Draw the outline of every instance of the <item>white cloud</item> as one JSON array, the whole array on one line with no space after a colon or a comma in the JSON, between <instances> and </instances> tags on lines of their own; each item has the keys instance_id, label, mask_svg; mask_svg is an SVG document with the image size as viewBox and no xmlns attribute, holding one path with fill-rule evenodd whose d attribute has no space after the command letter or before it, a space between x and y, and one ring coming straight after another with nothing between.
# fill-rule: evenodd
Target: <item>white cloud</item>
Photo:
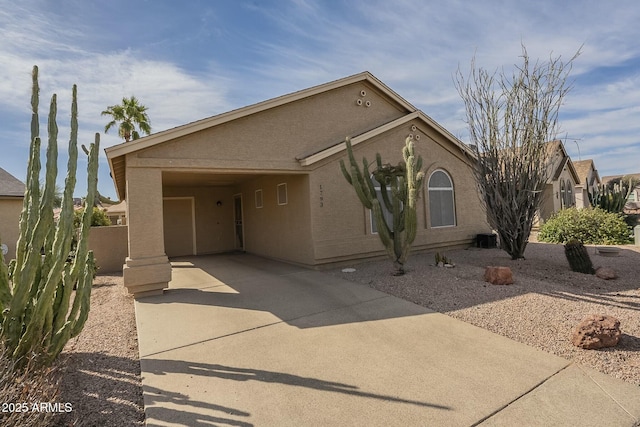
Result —
<instances>
[{"instance_id":1,"label":"white cloud","mask_svg":"<svg viewBox=\"0 0 640 427\"><path fill-rule=\"evenodd\" d=\"M551 1L502 3L486 0L472 2L399 0L394 2L365 0L331 4L306 0L292 0L267 9L262 3L242 3L238 19L227 23L214 3L192 22L202 29L189 37L224 36L225 43L231 43L237 57L229 63L210 62L209 68L190 69L180 65L167 52L181 46L171 33L161 31L141 17L140 28L144 30L147 45L168 43L166 53L159 49L152 56L132 38L119 45L132 47L110 50L94 40L115 37L96 34L78 17L71 26L58 15L40 11L49 3L4 3L0 11L0 28L4 29L0 52L0 113L28 130L30 77L31 65L40 65L43 107L52 91L59 94L61 138L67 138L71 84L79 84L81 139L90 142L95 131L102 131L106 120L99 112L133 94L148 107L154 132L355 73L368 70L459 137L466 134L463 106L452 80L457 67L467 71L472 57L476 55L478 65L489 70L511 68L520 61L521 43L525 44L531 58L548 59L550 54L568 60L583 43L583 52L574 65L573 74L580 84L569 94L564 110L563 130L572 138L581 139L581 153L599 154L606 143L623 150L639 141L637 116L640 103L640 75L604 76L596 82L586 78L602 66L621 66L640 55L640 9L633 0L621 0L614 5L593 1L556 3ZM115 133L103 136L103 148L120 142ZM271 33L256 34L251 27L257 18ZM0 138L14 137L15 128L3 129ZM189 43L208 43L202 40L189 39ZM614 161L612 153L601 161ZM176 5L176 15L186 9ZM221 46L211 45L212 53ZM152 16L159 21L167 16ZM620 157L615 165L625 164Z\"/></svg>"}]
</instances>

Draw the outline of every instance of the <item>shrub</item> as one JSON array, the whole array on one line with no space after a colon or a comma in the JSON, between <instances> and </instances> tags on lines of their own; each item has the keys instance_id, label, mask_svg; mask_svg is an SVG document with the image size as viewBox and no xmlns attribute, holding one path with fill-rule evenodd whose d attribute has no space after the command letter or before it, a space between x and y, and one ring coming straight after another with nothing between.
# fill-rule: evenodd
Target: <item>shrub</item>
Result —
<instances>
[{"instance_id":1,"label":"shrub","mask_svg":"<svg viewBox=\"0 0 640 427\"><path fill-rule=\"evenodd\" d=\"M585 244L623 244L630 243L630 230L622 214L610 213L598 208L577 209L573 207L559 211L555 214L545 223L541 227L538 237L539 241L554 243L566 243L574 238Z\"/></svg>"},{"instance_id":2,"label":"shrub","mask_svg":"<svg viewBox=\"0 0 640 427\"><path fill-rule=\"evenodd\" d=\"M97 207L93 207L91 219L91 226L111 226L111 221L107 215L105 210L102 210ZM74 226L77 230L80 226L84 209L74 211Z\"/></svg>"},{"instance_id":3,"label":"shrub","mask_svg":"<svg viewBox=\"0 0 640 427\"><path fill-rule=\"evenodd\" d=\"M37 368L33 362L26 363L24 367L19 367L17 363L6 354L4 347L0 342L0 403L7 405L0 412L0 425L7 427L36 427L50 425L54 416L54 412L48 411L40 411L32 406L37 405L57 402L59 392L58 373L55 368Z\"/></svg>"}]
</instances>

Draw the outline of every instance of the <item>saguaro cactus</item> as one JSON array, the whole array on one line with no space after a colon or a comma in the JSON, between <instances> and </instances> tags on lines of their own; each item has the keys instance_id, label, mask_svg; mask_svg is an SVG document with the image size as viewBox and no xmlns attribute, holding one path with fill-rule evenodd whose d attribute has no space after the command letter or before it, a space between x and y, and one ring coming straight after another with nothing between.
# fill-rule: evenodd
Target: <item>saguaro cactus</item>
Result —
<instances>
[{"instance_id":1,"label":"saguaro cactus","mask_svg":"<svg viewBox=\"0 0 640 427\"><path fill-rule=\"evenodd\" d=\"M376 160L377 166L373 173L369 173L369 164L364 157L362 171L354 157L350 139L345 140L350 166L348 170L343 160L340 164L341 170L349 184L353 186L357 195L363 206L372 211L377 227L378 235L394 264L396 276L404 274L404 267L417 231L416 224L417 220L416 209L416 204L424 178L424 174L421 170L422 164L422 157L414 155L414 144L411 138L407 138L402 152L404 161L395 166L387 164L383 166L380 154L376 153ZM392 213L392 220L390 225L385 217L381 202L387 210ZM381 201L378 198L373 179L379 184Z\"/></svg>"},{"instance_id":2,"label":"saguaro cactus","mask_svg":"<svg viewBox=\"0 0 640 427\"><path fill-rule=\"evenodd\" d=\"M26 191L20 221L20 234L17 245L17 255L8 268L0 256L0 337L13 358L24 363L27 356L37 354L40 363L47 364L55 359L69 339L79 334L83 327L89 311L90 294L95 268L93 254L87 246L93 202L96 194L98 165L99 133L95 137L95 141L90 147L88 159L88 180L85 210L78 235L78 243L75 256L70 257L71 238L75 232L73 225L73 194L75 186L78 151L77 89L74 84L72 91L71 131L68 150L69 156L60 218L56 225L53 219L53 206L57 167L57 153L56 94L51 99L48 121L48 142L44 189L41 194L39 182L41 168L38 105L39 101L38 68L34 66L32 76L32 99L31 142Z\"/></svg>"}]
</instances>

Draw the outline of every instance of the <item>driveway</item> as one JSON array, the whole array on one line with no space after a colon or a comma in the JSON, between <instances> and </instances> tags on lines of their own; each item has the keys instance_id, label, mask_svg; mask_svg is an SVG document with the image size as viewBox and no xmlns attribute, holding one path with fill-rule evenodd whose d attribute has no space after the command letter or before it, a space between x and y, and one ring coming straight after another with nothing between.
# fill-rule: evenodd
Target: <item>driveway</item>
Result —
<instances>
[{"instance_id":1,"label":"driveway","mask_svg":"<svg viewBox=\"0 0 640 427\"><path fill-rule=\"evenodd\" d=\"M363 426L582 425L634 426L640 420L640 389L632 385L378 291L330 275L246 254L233 254L173 259L173 280L165 294L135 301L146 416L148 426L326 426L330 425Z\"/></svg>"}]
</instances>

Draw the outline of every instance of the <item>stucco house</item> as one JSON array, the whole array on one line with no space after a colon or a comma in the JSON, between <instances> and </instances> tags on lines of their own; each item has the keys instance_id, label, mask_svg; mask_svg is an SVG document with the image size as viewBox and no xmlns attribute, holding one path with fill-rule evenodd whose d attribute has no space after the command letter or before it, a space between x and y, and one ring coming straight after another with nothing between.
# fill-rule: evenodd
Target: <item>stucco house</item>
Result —
<instances>
[{"instance_id":1,"label":"stucco house","mask_svg":"<svg viewBox=\"0 0 640 427\"><path fill-rule=\"evenodd\" d=\"M576 205L576 185L581 181L576 170L561 141L556 140L547 143L547 149L550 151L548 164L550 169L550 177L543 191L542 200L539 215L540 220L543 222L550 218L552 214L562 209Z\"/></svg>"},{"instance_id":2,"label":"stucco house","mask_svg":"<svg viewBox=\"0 0 640 427\"><path fill-rule=\"evenodd\" d=\"M16 257L16 245L19 235L19 222L22 209L25 190L25 184L0 167L0 243L6 245L8 252L4 257L6 263Z\"/></svg>"},{"instance_id":3,"label":"stucco house","mask_svg":"<svg viewBox=\"0 0 640 427\"><path fill-rule=\"evenodd\" d=\"M112 225L126 225L126 201L122 201L112 205L108 205L104 204L102 206L111 222Z\"/></svg>"},{"instance_id":4,"label":"stucco house","mask_svg":"<svg viewBox=\"0 0 640 427\"><path fill-rule=\"evenodd\" d=\"M384 249L375 231L375 224L340 171L339 160L346 159L345 137L350 136L356 157L374 161L378 151L386 163L398 163L405 138L411 135L416 144L416 153L423 155L426 178L418 207L418 233L414 245L415 251L468 246L478 234L489 231L467 160L466 146L441 126L368 72L355 75L191 123L105 149L118 196L127 202L128 254L123 271L125 285L131 293L141 296L162 292L172 277L169 257L208 254L238 250L314 268L347 261L385 255Z\"/></svg>"},{"instance_id":5,"label":"stucco house","mask_svg":"<svg viewBox=\"0 0 640 427\"><path fill-rule=\"evenodd\" d=\"M576 206L579 208L585 208L591 206L589 195L590 192L592 197L602 183L598 172L592 159L585 160L572 162L580 181L576 185L575 192Z\"/></svg>"}]
</instances>

